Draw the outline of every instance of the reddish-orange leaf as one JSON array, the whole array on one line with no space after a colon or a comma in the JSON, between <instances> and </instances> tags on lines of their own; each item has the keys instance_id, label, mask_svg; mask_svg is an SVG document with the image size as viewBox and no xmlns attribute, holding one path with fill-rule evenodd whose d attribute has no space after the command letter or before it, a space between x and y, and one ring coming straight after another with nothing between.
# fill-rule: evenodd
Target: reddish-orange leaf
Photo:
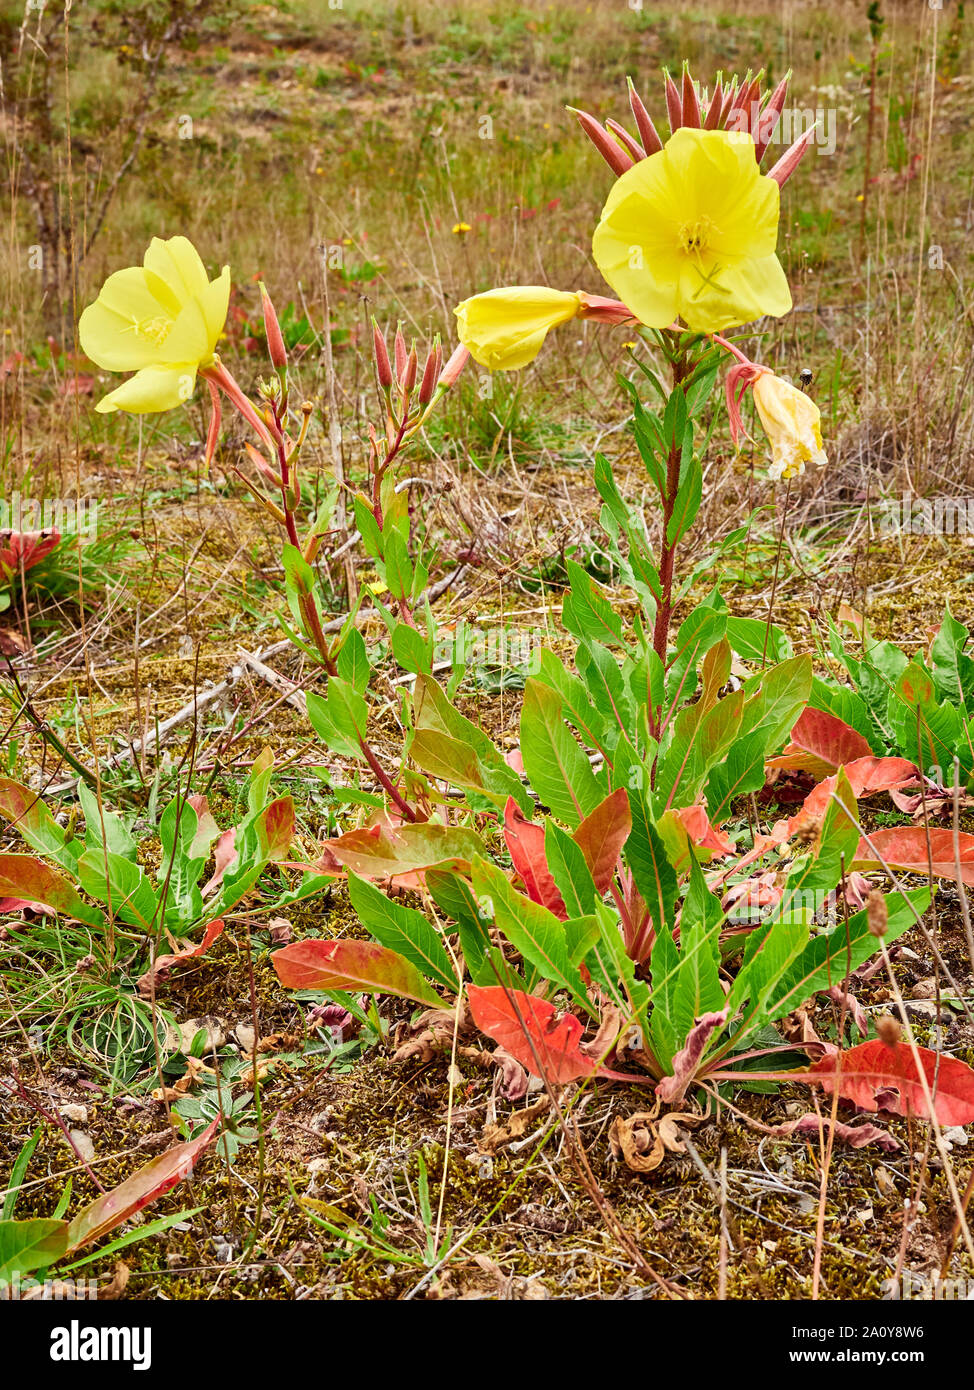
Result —
<instances>
[{"instance_id":1,"label":"reddish-orange leaf","mask_svg":"<svg viewBox=\"0 0 974 1390\"><path fill-rule=\"evenodd\" d=\"M511 1055L533 1075L545 1077L551 1085L559 1085L594 1073L598 1068L595 1060L581 1051L582 1025L572 1014L561 1014L551 1003L523 992L498 986L478 987L470 985L468 989L468 999L472 1017L477 1027Z\"/></svg>"},{"instance_id":2,"label":"reddish-orange leaf","mask_svg":"<svg viewBox=\"0 0 974 1390\"><path fill-rule=\"evenodd\" d=\"M441 1007L443 1002L420 972L412 963L388 948L369 942L354 940L328 940L316 939L296 942L275 953L271 958L282 984L290 989L339 990L395 995L411 998L434 1007Z\"/></svg>"},{"instance_id":3,"label":"reddish-orange leaf","mask_svg":"<svg viewBox=\"0 0 974 1390\"><path fill-rule=\"evenodd\" d=\"M768 767L789 770L804 770L819 778L835 772L838 767L873 755L866 739L836 716L809 706L804 711L792 729L790 743L780 756L769 760Z\"/></svg>"},{"instance_id":4,"label":"reddish-orange leaf","mask_svg":"<svg viewBox=\"0 0 974 1390\"><path fill-rule=\"evenodd\" d=\"M103 1194L79 1212L67 1229L68 1254L102 1237L189 1176L196 1158L215 1139L220 1120L218 1116L205 1131L192 1141L176 1145L141 1168L131 1177L115 1188Z\"/></svg>"},{"instance_id":5,"label":"reddish-orange leaf","mask_svg":"<svg viewBox=\"0 0 974 1390\"><path fill-rule=\"evenodd\" d=\"M545 850L545 836L543 827L526 819L514 799L509 796L504 815L504 836L514 867L524 884L529 898L547 908L563 922L569 916L563 899L548 868Z\"/></svg>"},{"instance_id":6,"label":"reddish-orange leaf","mask_svg":"<svg viewBox=\"0 0 974 1390\"><path fill-rule=\"evenodd\" d=\"M582 851L600 896L608 891L618 860L632 827L631 811L626 790L619 787L603 800L578 826L572 837Z\"/></svg>"},{"instance_id":7,"label":"reddish-orange leaf","mask_svg":"<svg viewBox=\"0 0 974 1390\"><path fill-rule=\"evenodd\" d=\"M913 1049L903 1042L888 1044L879 1039L822 1057L801 1079L816 1080L830 1093L837 1086L841 1096L867 1111L881 1110L927 1119L931 1116ZM943 1126L959 1126L974 1122L974 1071L966 1063L925 1048L917 1048L917 1053L931 1098L936 1119Z\"/></svg>"},{"instance_id":8,"label":"reddish-orange leaf","mask_svg":"<svg viewBox=\"0 0 974 1390\"><path fill-rule=\"evenodd\" d=\"M895 869L925 875L931 872L937 877L956 880L957 870L955 859L954 834L952 828L930 828L929 832L922 827L897 827L875 831L860 841L853 869L875 868L883 861ZM958 852L960 863L960 877L965 885L974 885L974 835L962 832L958 834Z\"/></svg>"}]
</instances>

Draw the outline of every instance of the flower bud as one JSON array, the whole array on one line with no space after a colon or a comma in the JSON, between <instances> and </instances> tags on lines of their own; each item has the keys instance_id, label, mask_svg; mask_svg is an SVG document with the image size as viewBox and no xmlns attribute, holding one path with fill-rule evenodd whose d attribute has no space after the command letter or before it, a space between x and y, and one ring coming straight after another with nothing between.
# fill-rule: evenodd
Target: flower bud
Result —
<instances>
[{"instance_id":1,"label":"flower bud","mask_svg":"<svg viewBox=\"0 0 974 1390\"><path fill-rule=\"evenodd\" d=\"M259 284L262 302L262 311L269 354L275 368L279 373L287 370L287 355L286 348L275 310L263 282Z\"/></svg>"},{"instance_id":2,"label":"flower bud","mask_svg":"<svg viewBox=\"0 0 974 1390\"><path fill-rule=\"evenodd\" d=\"M402 384L407 361L407 351L401 325L398 325L394 342L395 372L398 383Z\"/></svg>"},{"instance_id":3,"label":"flower bud","mask_svg":"<svg viewBox=\"0 0 974 1390\"><path fill-rule=\"evenodd\" d=\"M437 338L428 354L419 391L419 401L421 405L426 405L431 398L435 387L439 369L439 341Z\"/></svg>"},{"instance_id":4,"label":"flower bud","mask_svg":"<svg viewBox=\"0 0 974 1390\"><path fill-rule=\"evenodd\" d=\"M393 377L385 340L374 317L372 321L374 354L377 376L380 386L383 391L390 389L393 383Z\"/></svg>"}]
</instances>

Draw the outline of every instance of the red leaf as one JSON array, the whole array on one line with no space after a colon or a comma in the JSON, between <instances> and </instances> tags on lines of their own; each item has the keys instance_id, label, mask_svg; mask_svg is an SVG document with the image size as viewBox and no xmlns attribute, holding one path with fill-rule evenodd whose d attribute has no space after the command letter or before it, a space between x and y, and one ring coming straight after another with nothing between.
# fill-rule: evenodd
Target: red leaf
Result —
<instances>
[{"instance_id":1,"label":"red leaf","mask_svg":"<svg viewBox=\"0 0 974 1390\"><path fill-rule=\"evenodd\" d=\"M569 1013L561 1015L552 1003L517 990L508 990L501 986L479 987L471 985L468 989L469 1008L476 1026L512 1056L533 1075L545 1077L551 1085L560 1085L594 1073L598 1069L596 1061L582 1052L580 1046L583 1029L578 1019Z\"/></svg>"},{"instance_id":2,"label":"red leaf","mask_svg":"<svg viewBox=\"0 0 974 1390\"><path fill-rule=\"evenodd\" d=\"M877 757L871 755L854 760L844 767L854 797L858 800L863 797L915 784L918 776L916 765L905 759L893 757ZM838 777L832 775L818 784L806 798L800 810L788 821L788 836L793 835L800 825L807 820L821 818L826 812Z\"/></svg>"},{"instance_id":3,"label":"red leaf","mask_svg":"<svg viewBox=\"0 0 974 1390\"><path fill-rule=\"evenodd\" d=\"M933 875L956 881L957 873L954 850L954 831L950 828L931 828L928 833L923 827L900 827L871 832L868 843L864 837L860 842L852 868L875 868L880 862L879 855L890 867L927 876L931 869ZM958 834L960 875L964 885L974 885L974 835L962 832Z\"/></svg>"},{"instance_id":4,"label":"red leaf","mask_svg":"<svg viewBox=\"0 0 974 1390\"><path fill-rule=\"evenodd\" d=\"M711 825L704 805L699 804L679 809L676 812L693 844L722 856L733 852L735 847L733 841L723 832Z\"/></svg>"},{"instance_id":5,"label":"red leaf","mask_svg":"<svg viewBox=\"0 0 974 1390\"><path fill-rule=\"evenodd\" d=\"M196 1158L215 1138L220 1121L219 1116L202 1134L190 1142L178 1144L137 1171L134 1175L81 1210L69 1225L67 1255L100 1238L189 1176Z\"/></svg>"},{"instance_id":6,"label":"red leaf","mask_svg":"<svg viewBox=\"0 0 974 1390\"><path fill-rule=\"evenodd\" d=\"M270 860L276 862L286 859L295 834L295 813L292 797L288 795L274 800L265 809L256 822L262 848Z\"/></svg>"},{"instance_id":7,"label":"red leaf","mask_svg":"<svg viewBox=\"0 0 974 1390\"><path fill-rule=\"evenodd\" d=\"M316 939L297 942L274 953L271 959L280 981L288 989L347 990L396 995L417 1000L433 1007L442 1007L443 1001L413 964L388 948L369 942L354 940L328 940Z\"/></svg>"},{"instance_id":8,"label":"red leaf","mask_svg":"<svg viewBox=\"0 0 974 1390\"><path fill-rule=\"evenodd\" d=\"M631 831L631 812L625 788L618 788L602 801L578 826L572 838L582 851L600 896L608 891L623 847Z\"/></svg>"},{"instance_id":9,"label":"red leaf","mask_svg":"<svg viewBox=\"0 0 974 1390\"><path fill-rule=\"evenodd\" d=\"M820 778L833 773L841 766L872 755L869 744L863 736L834 715L807 706L791 731L791 742L781 755L768 761L768 767L790 770L805 770Z\"/></svg>"},{"instance_id":10,"label":"red leaf","mask_svg":"<svg viewBox=\"0 0 974 1390\"><path fill-rule=\"evenodd\" d=\"M819 1082L829 1094L837 1086L841 1096L867 1111L885 1110L897 1114L931 1118L913 1050L905 1043L887 1044L879 1039L824 1057L799 1078ZM974 1122L974 1071L965 1062L919 1047L917 1051L933 1102L937 1121L943 1126L960 1126Z\"/></svg>"},{"instance_id":11,"label":"red leaf","mask_svg":"<svg viewBox=\"0 0 974 1390\"><path fill-rule=\"evenodd\" d=\"M548 868L545 851L543 827L526 819L513 799L509 796L504 815L504 829L505 841L515 869L523 881L529 898L547 908L562 921L567 920L568 913L561 895Z\"/></svg>"}]
</instances>

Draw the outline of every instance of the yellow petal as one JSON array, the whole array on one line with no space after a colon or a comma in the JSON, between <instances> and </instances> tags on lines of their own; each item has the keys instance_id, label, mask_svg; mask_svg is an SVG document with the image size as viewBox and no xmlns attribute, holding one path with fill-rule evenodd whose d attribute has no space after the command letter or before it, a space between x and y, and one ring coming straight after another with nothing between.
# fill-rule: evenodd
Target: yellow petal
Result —
<instances>
[{"instance_id":1,"label":"yellow petal","mask_svg":"<svg viewBox=\"0 0 974 1390\"><path fill-rule=\"evenodd\" d=\"M206 325L207 339L211 356L226 323L231 285L230 266L224 266L221 275L208 284L200 299Z\"/></svg>"},{"instance_id":2,"label":"yellow petal","mask_svg":"<svg viewBox=\"0 0 974 1390\"><path fill-rule=\"evenodd\" d=\"M166 240L153 238L144 258L144 266L146 270L155 274L169 286L182 304L193 298L199 298L205 293L208 283L208 277L200 256L190 241L185 236L176 236Z\"/></svg>"},{"instance_id":3,"label":"yellow petal","mask_svg":"<svg viewBox=\"0 0 974 1390\"><path fill-rule=\"evenodd\" d=\"M138 414L160 412L174 408L190 398L195 387L196 363L142 369L97 403L96 410L102 413L110 413L117 410Z\"/></svg>"},{"instance_id":4,"label":"yellow petal","mask_svg":"<svg viewBox=\"0 0 974 1390\"><path fill-rule=\"evenodd\" d=\"M455 309L460 340L477 362L491 370L519 370L536 357L550 329L577 316L581 306L577 293L559 291L541 286L516 286L494 290L466 299Z\"/></svg>"},{"instance_id":5,"label":"yellow petal","mask_svg":"<svg viewBox=\"0 0 974 1390\"><path fill-rule=\"evenodd\" d=\"M163 303L150 291L143 268L135 267L116 272L107 279L95 303L87 307L79 320L79 337L83 351L99 366L107 370L135 370L158 360L158 339L167 332L173 320Z\"/></svg>"},{"instance_id":6,"label":"yellow petal","mask_svg":"<svg viewBox=\"0 0 974 1390\"><path fill-rule=\"evenodd\" d=\"M690 328L700 332L717 332L760 317L765 314L780 316L791 310L792 302L787 280L776 256L772 255L755 260L732 263L715 259L702 267L689 260L680 279L679 313Z\"/></svg>"}]
</instances>

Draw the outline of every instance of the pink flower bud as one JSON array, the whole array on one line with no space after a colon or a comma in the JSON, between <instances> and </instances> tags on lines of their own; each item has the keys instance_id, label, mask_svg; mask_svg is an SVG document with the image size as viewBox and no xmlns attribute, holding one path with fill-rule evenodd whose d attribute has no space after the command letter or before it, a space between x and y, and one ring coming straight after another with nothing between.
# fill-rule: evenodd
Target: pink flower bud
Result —
<instances>
[{"instance_id":1,"label":"pink flower bud","mask_svg":"<svg viewBox=\"0 0 974 1390\"><path fill-rule=\"evenodd\" d=\"M625 129L621 124L610 118L606 122L606 126L622 143L635 162L639 162L646 156L642 147Z\"/></svg>"},{"instance_id":2,"label":"pink flower bud","mask_svg":"<svg viewBox=\"0 0 974 1390\"><path fill-rule=\"evenodd\" d=\"M782 187L794 172L815 136L817 128L817 122L792 144L789 148L769 171L768 176L773 179Z\"/></svg>"},{"instance_id":3,"label":"pink flower bud","mask_svg":"<svg viewBox=\"0 0 974 1390\"><path fill-rule=\"evenodd\" d=\"M373 331L374 354L377 376L380 387L384 391L392 387L393 377L385 340L374 317L372 321Z\"/></svg>"},{"instance_id":4,"label":"pink flower bud","mask_svg":"<svg viewBox=\"0 0 974 1390\"><path fill-rule=\"evenodd\" d=\"M723 94L721 81L717 79L714 92L708 107L704 123L704 128L710 130L718 128L723 110Z\"/></svg>"},{"instance_id":5,"label":"pink flower bud","mask_svg":"<svg viewBox=\"0 0 974 1390\"><path fill-rule=\"evenodd\" d=\"M634 161L592 116L575 108L567 107L577 117L584 131L617 176L622 174L632 167Z\"/></svg>"},{"instance_id":6,"label":"pink flower bud","mask_svg":"<svg viewBox=\"0 0 974 1390\"><path fill-rule=\"evenodd\" d=\"M682 87L682 121L684 126L698 129L701 125L700 110L696 89L687 64L685 63L683 68Z\"/></svg>"},{"instance_id":7,"label":"pink flower bud","mask_svg":"<svg viewBox=\"0 0 974 1390\"><path fill-rule=\"evenodd\" d=\"M682 100L680 92L671 76L666 71L665 90L669 124L671 134L681 127L683 123Z\"/></svg>"},{"instance_id":8,"label":"pink flower bud","mask_svg":"<svg viewBox=\"0 0 974 1390\"><path fill-rule=\"evenodd\" d=\"M415 345L410 351L404 368L400 376L400 383L402 391L404 397L408 396L415 386L418 361Z\"/></svg>"},{"instance_id":9,"label":"pink flower bud","mask_svg":"<svg viewBox=\"0 0 974 1390\"><path fill-rule=\"evenodd\" d=\"M760 164L767 149L784 107L790 76L790 71L778 85L768 100L753 130L757 162Z\"/></svg>"},{"instance_id":10,"label":"pink flower bud","mask_svg":"<svg viewBox=\"0 0 974 1390\"><path fill-rule=\"evenodd\" d=\"M427 405L432 396L438 375L439 363L439 346L437 341L430 350L427 357L419 392L419 401L421 405Z\"/></svg>"},{"instance_id":11,"label":"pink flower bud","mask_svg":"<svg viewBox=\"0 0 974 1390\"><path fill-rule=\"evenodd\" d=\"M453 386L459 377L470 356L469 350L462 345L458 345L451 356L439 377L438 386L443 389L447 389Z\"/></svg>"},{"instance_id":12,"label":"pink flower bud","mask_svg":"<svg viewBox=\"0 0 974 1390\"><path fill-rule=\"evenodd\" d=\"M261 281L259 286L262 300L262 311L269 353L273 365L279 372L287 369L287 353L277 316L264 284Z\"/></svg>"},{"instance_id":13,"label":"pink flower bud","mask_svg":"<svg viewBox=\"0 0 974 1390\"><path fill-rule=\"evenodd\" d=\"M655 126L644 104L635 89L631 79L627 79L631 109L643 147L647 156L660 151L662 147L662 143Z\"/></svg>"},{"instance_id":14,"label":"pink flower bud","mask_svg":"<svg viewBox=\"0 0 974 1390\"><path fill-rule=\"evenodd\" d=\"M396 377L397 381L402 384L407 361L407 351L401 325L397 329L394 344L394 350Z\"/></svg>"}]
</instances>

